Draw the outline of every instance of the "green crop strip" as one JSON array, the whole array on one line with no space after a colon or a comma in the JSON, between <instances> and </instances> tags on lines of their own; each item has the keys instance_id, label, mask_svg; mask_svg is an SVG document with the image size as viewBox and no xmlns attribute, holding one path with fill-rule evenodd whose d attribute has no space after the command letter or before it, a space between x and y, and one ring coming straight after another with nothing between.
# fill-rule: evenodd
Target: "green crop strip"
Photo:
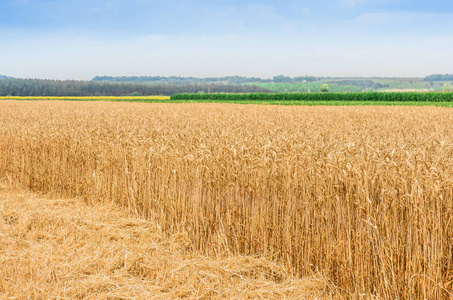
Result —
<instances>
[{"instance_id":1,"label":"green crop strip","mask_svg":"<svg viewBox=\"0 0 453 300\"><path fill-rule=\"evenodd\" d=\"M453 101L453 92L365 92L363 93L263 93L241 94L226 94L221 93L217 94L178 94L171 96L171 100L223 100L264 101L338 101L371 101L394 102L448 102Z\"/></svg>"}]
</instances>

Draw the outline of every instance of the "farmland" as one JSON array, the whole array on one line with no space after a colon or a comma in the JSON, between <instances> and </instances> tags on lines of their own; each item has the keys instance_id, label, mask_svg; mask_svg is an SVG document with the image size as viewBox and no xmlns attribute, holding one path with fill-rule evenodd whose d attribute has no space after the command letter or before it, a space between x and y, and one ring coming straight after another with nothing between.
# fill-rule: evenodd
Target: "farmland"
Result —
<instances>
[{"instance_id":1,"label":"farmland","mask_svg":"<svg viewBox=\"0 0 453 300\"><path fill-rule=\"evenodd\" d=\"M100 101L123 102L150 102L158 100L169 100L171 96L77 96L79 97L73 96L1 96L0 100L48 100L71 101Z\"/></svg>"},{"instance_id":2,"label":"farmland","mask_svg":"<svg viewBox=\"0 0 453 300\"><path fill-rule=\"evenodd\" d=\"M312 82L265 82L247 83L249 84L276 92L314 92L319 91L320 86L323 84L328 84L331 92L357 92L366 90L385 91L441 91L443 83L450 83L452 82L447 80L439 81L433 81L420 78L319 78L319 80Z\"/></svg>"},{"instance_id":3,"label":"farmland","mask_svg":"<svg viewBox=\"0 0 453 300\"><path fill-rule=\"evenodd\" d=\"M226 93L213 93L177 94L171 96L86 96L82 97L46 96L37 97L33 96L6 96L0 97L0 101L7 100L20 100L24 101L43 100L74 101L93 101L126 102L163 103L219 103L242 104L286 105L315 106L361 106L365 105L382 106L426 106L449 107L453 107L453 93L449 92L430 92L426 93L414 92L370 92L366 93L248 93L244 94Z\"/></svg>"},{"instance_id":4,"label":"farmland","mask_svg":"<svg viewBox=\"0 0 453 300\"><path fill-rule=\"evenodd\" d=\"M453 92L371 92L367 93L275 93L259 93L237 94L227 93L195 94L178 94L170 96L172 100L189 100L193 99L198 100L239 100L250 101L259 100L264 101L268 100L273 101L277 100L296 101L362 101L403 102L409 101L414 102L449 102L453 101Z\"/></svg>"},{"instance_id":5,"label":"farmland","mask_svg":"<svg viewBox=\"0 0 453 300\"><path fill-rule=\"evenodd\" d=\"M164 103L129 103L53 101L5 101L0 101L0 177L10 185L52 197L72 197L82 205L103 206L112 205L138 222L155 225L163 239L184 235L184 245L178 253L198 253L210 259L212 265L216 260L228 264L230 259L267 257L259 266L276 265L260 273L269 285L281 282L296 284L304 278L323 278L322 296L327 298L386 299L449 299L453 294L453 130L453 113L450 108L402 106L396 107L372 106L274 106L183 103L179 105ZM144 279L163 274L154 267L139 269ZM214 285L207 296L220 297L221 286ZM141 244L153 239L140 230ZM0 282L0 295L8 282ZM179 286L166 286L166 294ZM125 272L129 270L125 263L118 268ZM108 222L100 216L95 223ZM162 258L173 254L159 252ZM137 248L135 253L146 252ZM80 234L81 239L90 237ZM245 271L254 274L257 270Z\"/></svg>"}]
</instances>

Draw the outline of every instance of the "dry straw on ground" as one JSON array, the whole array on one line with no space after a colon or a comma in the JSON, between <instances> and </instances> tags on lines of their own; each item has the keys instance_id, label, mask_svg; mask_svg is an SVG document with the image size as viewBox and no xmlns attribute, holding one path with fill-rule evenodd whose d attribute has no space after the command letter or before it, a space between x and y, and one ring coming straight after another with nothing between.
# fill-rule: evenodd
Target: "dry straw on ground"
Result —
<instances>
[{"instance_id":1,"label":"dry straw on ground","mask_svg":"<svg viewBox=\"0 0 453 300\"><path fill-rule=\"evenodd\" d=\"M453 111L443 108L385 107L280 107L272 106L200 104L65 103L57 102L2 102L0 106L0 177L32 191L80 198L92 203L113 203L155 223L167 238L175 234L187 236L187 248L212 257L265 256L290 272L289 278L321 275L344 297L377 297L381 299L448 299L452 296L453 264Z\"/></svg>"},{"instance_id":2,"label":"dry straw on ground","mask_svg":"<svg viewBox=\"0 0 453 300\"><path fill-rule=\"evenodd\" d=\"M0 299L174 299L178 298L201 299L219 298L224 299L313 299L328 294L324 279L313 277L294 280L285 269L264 258L238 257L209 258L188 250L189 241L186 235L174 235L166 238L154 222L132 217L111 205L88 206L78 199L52 199L0 188Z\"/></svg>"}]
</instances>

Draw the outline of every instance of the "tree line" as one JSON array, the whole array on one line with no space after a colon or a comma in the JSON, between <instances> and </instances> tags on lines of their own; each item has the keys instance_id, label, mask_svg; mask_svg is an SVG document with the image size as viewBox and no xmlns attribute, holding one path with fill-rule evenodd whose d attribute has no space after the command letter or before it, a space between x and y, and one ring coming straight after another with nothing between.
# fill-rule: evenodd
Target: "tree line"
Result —
<instances>
[{"instance_id":1,"label":"tree line","mask_svg":"<svg viewBox=\"0 0 453 300\"><path fill-rule=\"evenodd\" d=\"M189 77L171 76L167 77L163 76L121 76L117 77L109 76L97 76L92 79L92 81L99 82L123 82L146 83L154 83L177 84L204 84L209 83L232 84L258 83L275 82L283 82L287 83L300 82L311 82L319 80L318 78L311 76L301 76L292 78L287 76L279 75L274 77L271 79L264 79L257 77L231 76L223 77L211 77L203 78Z\"/></svg>"},{"instance_id":2,"label":"tree line","mask_svg":"<svg viewBox=\"0 0 453 300\"><path fill-rule=\"evenodd\" d=\"M426 81L453 81L453 74L433 74L431 75L427 76L423 79Z\"/></svg>"},{"instance_id":3,"label":"tree line","mask_svg":"<svg viewBox=\"0 0 453 300\"><path fill-rule=\"evenodd\" d=\"M30 79L22 79L9 78L0 80L0 96L114 96L137 95L147 96L148 95L170 95L182 93L196 93L200 92L207 93L257 93L255 92L267 93L271 91L256 86L238 85L227 84L223 85L206 83L202 84L149 84L127 83L93 82L94 81L54 80Z\"/></svg>"}]
</instances>

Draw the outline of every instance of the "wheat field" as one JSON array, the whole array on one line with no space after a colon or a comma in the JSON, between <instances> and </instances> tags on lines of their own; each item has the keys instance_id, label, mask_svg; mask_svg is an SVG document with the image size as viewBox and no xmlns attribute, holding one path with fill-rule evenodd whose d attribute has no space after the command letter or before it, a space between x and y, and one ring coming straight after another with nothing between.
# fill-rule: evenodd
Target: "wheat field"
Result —
<instances>
[{"instance_id":1,"label":"wheat field","mask_svg":"<svg viewBox=\"0 0 453 300\"><path fill-rule=\"evenodd\" d=\"M115 205L139 218L155 222L166 237L182 234L187 236L187 250L222 259L239 256L264 256L289 272L292 279L318 275L327 280L331 297L373 299L450 299L453 295L453 129L453 110L446 108L407 107L293 107L215 104L149 104L131 103L35 101L1 101L0 106L0 178L17 187L57 197L75 197L91 205Z\"/></svg>"}]
</instances>

